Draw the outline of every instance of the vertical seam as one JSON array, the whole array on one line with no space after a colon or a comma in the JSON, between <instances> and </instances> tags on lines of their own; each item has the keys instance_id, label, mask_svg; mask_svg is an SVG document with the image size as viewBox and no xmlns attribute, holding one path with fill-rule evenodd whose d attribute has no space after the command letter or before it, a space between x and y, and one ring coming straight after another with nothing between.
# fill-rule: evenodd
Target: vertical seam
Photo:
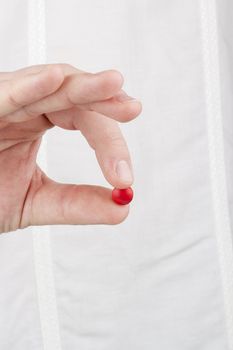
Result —
<instances>
[{"instance_id":1,"label":"vertical seam","mask_svg":"<svg viewBox=\"0 0 233 350\"><path fill-rule=\"evenodd\" d=\"M43 350L60 350L62 349L61 345L57 307L54 279L52 254L50 242L50 226L32 226L33 244L33 252L35 273L39 312L43 346ZM28 65L33 65L46 63L46 38L45 15L45 0L28 0ZM48 167L47 160L47 136L46 133L43 137L37 159L37 162L42 169L46 172Z\"/></svg>"},{"instance_id":2,"label":"vertical seam","mask_svg":"<svg viewBox=\"0 0 233 350\"><path fill-rule=\"evenodd\" d=\"M224 153L223 114L222 116L220 77L219 53L218 42L218 28L216 2L215 0L200 0L201 25L202 39L205 94L207 121L208 143L209 156L210 176L212 195L212 200L214 215L216 240L222 284L228 343L229 350L233 350L233 252L231 228L228 199Z\"/></svg>"}]
</instances>

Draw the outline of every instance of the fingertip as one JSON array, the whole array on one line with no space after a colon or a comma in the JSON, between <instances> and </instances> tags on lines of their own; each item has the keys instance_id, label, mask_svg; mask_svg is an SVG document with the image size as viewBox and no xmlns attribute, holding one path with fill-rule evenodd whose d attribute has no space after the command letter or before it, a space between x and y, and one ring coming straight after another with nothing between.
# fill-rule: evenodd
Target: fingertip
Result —
<instances>
[{"instance_id":1,"label":"fingertip","mask_svg":"<svg viewBox=\"0 0 233 350\"><path fill-rule=\"evenodd\" d=\"M124 180L124 181L120 179L118 175L114 172L116 171L111 171L110 169L106 169L106 172L104 169L104 176L105 178L112 187L113 185L113 190L114 188L121 189L127 189L132 187L134 183L134 176L133 179L130 181ZM133 174L132 175L133 177Z\"/></svg>"},{"instance_id":2,"label":"fingertip","mask_svg":"<svg viewBox=\"0 0 233 350\"><path fill-rule=\"evenodd\" d=\"M136 99L132 99L134 100L129 100L123 103L127 106L122 114L121 119L117 121L119 121L123 123L128 122L134 119L140 115L142 111L142 105L140 101Z\"/></svg>"},{"instance_id":3,"label":"fingertip","mask_svg":"<svg viewBox=\"0 0 233 350\"><path fill-rule=\"evenodd\" d=\"M116 203L111 199L112 205L111 211L110 209L109 211L108 218L109 224L114 225L116 225L122 223L128 217L130 209L130 205L129 204L125 205L119 205Z\"/></svg>"},{"instance_id":4,"label":"fingertip","mask_svg":"<svg viewBox=\"0 0 233 350\"><path fill-rule=\"evenodd\" d=\"M110 69L112 70L107 70L97 73L98 77L100 75L104 75L105 79L103 80L102 87L103 91L105 91L106 97L106 98L110 98L120 90L124 82L124 78L122 74L118 71L114 69Z\"/></svg>"},{"instance_id":5,"label":"fingertip","mask_svg":"<svg viewBox=\"0 0 233 350\"><path fill-rule=\"evenodd\" d=\"M60 85L61 85L64 80L65 77L64 74L62 67L59 65L48 65L47 68L46 66L42 72L46 74L48 76L49 74L50 81L51 81L55 84L59 86Z\"/></svg>"},{"instance_id":6,"label":"fingertip","mask_svg":"<svg viewBox=\"0 0 233 350\"><path fill-rule=\"evenodd\" d=\"M93 218L93 223L112 225L116 225L122 223L127 217L129 213L130 207L129 205L119 205L114 202L112 198L112 190L108 188L104 187L96 186L92 186L88 188L95 190L92 193L93 199L94 201L94 195L96 195L95 200L95 205L93 204L92 212Z\"/></svg>"},{"instance_id":7,"label":"fingertip","mask_svg":"<svg viewBox=\"0 0 233 350\"><path fill-rule=\"evenodd\" d=\"M112 180L113 183L114 181L114 184L112 184L115 188L124 189L126 189L132 186L134 182L135 181L124 181L120 180L116 175L113 182Z\"/></svg>"},{"instance_id":8,"label":"fingertip","mask_svg":"<svg viewBox=\"0 0 233 350\"><path fill-rule=\"evenodd\" d=\"M123 86L124 82L124 78L121 72L115 69L111 69L110 71L109 69L109 74L111 74L111 78L114 80L117 85L118 83L119 89Z\"/></svg>"}]
</instances>

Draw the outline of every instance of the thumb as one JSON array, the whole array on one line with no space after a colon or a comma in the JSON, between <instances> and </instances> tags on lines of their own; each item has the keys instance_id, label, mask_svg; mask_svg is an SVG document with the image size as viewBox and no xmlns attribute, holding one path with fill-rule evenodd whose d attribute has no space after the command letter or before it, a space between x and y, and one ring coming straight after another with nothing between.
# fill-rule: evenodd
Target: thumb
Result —
<instances>
[{"instance_id":1,"label":"thumb","mask_svg":"<svg viewBox=\"0 0 233 350\"><path fill-rule=\"evenodd\" d=\"M128 215L129 211L129 205L120 206L113 202L111 196L111 190L105 187L83 184L80 185L59 183L49 178L43 173L42 176L41 186L36 191L31 202L31 207L29 211L28 225L49 225L64 224L69 225L104 224L108 224L113 225L121 223Z\"/></svg>"}]
</instances>

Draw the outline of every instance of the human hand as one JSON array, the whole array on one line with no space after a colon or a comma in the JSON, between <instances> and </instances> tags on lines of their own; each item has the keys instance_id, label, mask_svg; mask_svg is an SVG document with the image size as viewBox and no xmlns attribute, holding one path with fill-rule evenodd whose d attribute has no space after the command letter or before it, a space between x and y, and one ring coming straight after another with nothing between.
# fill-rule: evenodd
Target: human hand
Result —
<instances>
[{"instance_id":1,"label":"human hand","mask_svg":"<svg viewBox=\"0 0 233 350\"><path fill-rule=\"evenodd\" d=\"M47 176L36 163L36 156L44 133L55 125L68 130L80 130L95 153L104 176L111 185L118 188L126 188L132 185L134 179L125 173L125 181L116 174L115 167L118 160L127 160L132 172L132 166L126 142L120 130L118 122L128 122L140 114L142 107L138 100L121 102L117 100L120 96L124 96L124 92L121 88L123 84L123 76L117 70L108 70L96 73L90 73L82 71L68 64L62 63L30 66L13 72L0 72L0 233L12 231L35 225L72 224L117 224L121 222L128 216L129 205L120 206L111 201L111 190L102 186L67 184L58 183Z\"/></svg>"}]
</instances>

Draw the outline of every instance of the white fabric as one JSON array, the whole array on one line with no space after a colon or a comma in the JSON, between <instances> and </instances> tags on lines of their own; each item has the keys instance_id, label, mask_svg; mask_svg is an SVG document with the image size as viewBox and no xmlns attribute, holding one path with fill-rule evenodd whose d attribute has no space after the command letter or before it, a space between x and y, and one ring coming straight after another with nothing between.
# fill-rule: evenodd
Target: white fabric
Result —
<instances>
[{"instance_id":1,"label":"white fabric","mask_svg":"<svg viewBox=\"0 0 233 350\"><path fill-rule=\"evenodd\" d=\"M36 226L32 229L33 241L33 247L36 285L38 297L38 306L40 317L40 323L44 350L54 349L61 350L61 343L59 327L58 314L56 299L56 294L54 282L53 265L53 260L50 241L50 227L48 225L40 227ZM46 37L45 0L30 0L28 3L28 50L28 65L45 64L47 60L46 57L46 46L47 42ZM38 164L46 174L48 170L47 149L47 142L48 134L45 134L42 140L38 154L37 159Z\"/></svg>"},{"instance_id":2,"label":"white fabric","mask_svg":"<svg viewBox=\"0 0 233 350\"><path fill-rule=\"evenodd\" d=\"M84 70L93 72L114 68L122 72L125 79L124 88L128 93L141 99L144 112L134 121L120 125L130 149L135 175L134 191L135 195L128 218L120 225L48 226L50 241L42 251L49 259L45 265L51 269L43 272L48 278L44 296L54 296L53 304L47 303L47 310L41 311L46 304L41 298L43 279L38 280L33 228L0 235L0 349L7 350L68 350L142 350L232 350L232 294L231 279L233 267L230 263L232 258L233 176L232 146L233 134L233 74L233 44L232 29L233 5L231 0L194 0L84 0L46 0L44 9L46 33L46 61L50 63L66 62ZM55 128L48 131L46 141L47 172L49 176L60 182L97 184L110 187L103 176L93 153L80 133ZM29 37L30 1L2 0L0 15L0 71L11 71L28 65L31 47ZM206 59L213 47L208 41L203 47L204 30L209 30L209 25L216 32L218 60L210 63L209 72L214 68L213 79L219 78L214 91L220 100L220 123L224 127L217 132L218 143L210 151L210 122L215 117L208 109L207 87L212 88L207 72ZM208 17L216 4L216 22L209 24ZM56 327L49 321L45 332L45 314L50 318L57 317ZM219 174L213 173L213 159L216 155L214 166L223 164ZM201 4L208 7L204 23ZM41 227L41 235L47 230Z\"/></svg>"},{"instance_id":3,"label":"white fabric","mask_svg":"<svg viewBox=\"0 0 233 350\"><path fill-rule=\"evenodd\" d=\"M215 0L201 0L200 3L202 32L203 52L203 61L207 120L207 126L209 143L210 173L210 177L212 188L213 208L215 220L215 224L216 242L218 247L219 261L221 271L226 317L229 345L233 349L233 268L233 251L228 199L226 180L226 174L224 153L224 144L223 121L221 94L218 34L217 9Z\"/></svg>"}]
</instances>

